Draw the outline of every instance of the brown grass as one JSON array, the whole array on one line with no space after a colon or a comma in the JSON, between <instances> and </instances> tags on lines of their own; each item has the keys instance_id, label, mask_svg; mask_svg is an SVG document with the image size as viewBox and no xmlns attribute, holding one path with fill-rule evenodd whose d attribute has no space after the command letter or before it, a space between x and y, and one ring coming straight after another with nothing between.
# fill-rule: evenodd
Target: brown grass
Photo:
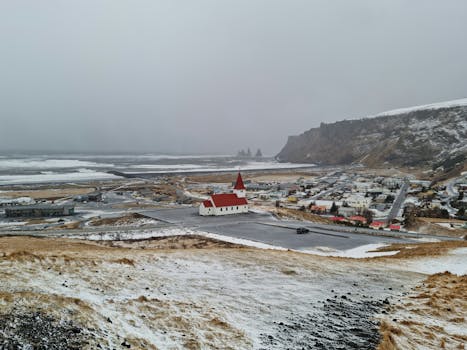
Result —
<instances>
[{"instance_id":1,"label":"brown grass","mask_svg":"<svg viewBox=\"0 0 467 350\"><path fill-rule=\"evenodd\" d=\"M382 259L393 259L406 258L421 257L436 256L445 254L451 249L459 248L463 247L467 247L467 241L445 241L441 242L424 243L408 244L392 244L388 246L377 249L376 251L380 252L399 251L397 254L383 257Z\"/></svg>"},{"instance_id":2,"label":"brown grass","mask_svg":"<svg viewBox=\"0 0 467 350\"><path fill-rule=\"evenodd\" d=\"M34 199L47 199L51 200L74 196L81 195L93 192L95 189L90 187L84 188L78 188L74 187L72 188L44 189L34 190L29 190L7 191L3 193L2 192L2 196L13 198L26 197L30 197Z\"/></svg>"},{"instance_id":3,"label":"brown grass","mask_svg":"<svg viewBox=\"0 0 467 350\"><path fill-rule=\"evenodd\" d=\"M140 219L145 218L143 215L136 213L132 213L127 215L118 217L108 218L96 218L92 219L89 223L90 226L96 226L117 225L121 225L130 224L136 222Z\"/></svg>"},{"instance_id":4,"label":"brown grass","mask_svg":"<svg viewBox=\"0 0 467 350\"><path fill-rule=\"evenodd\" d=\"M265 181L269 181L290 180L290 178L309 177L313 175L308 172L301 171L294 169L285 169L282 171L257 171L253 172L243 173L242 174L244 180ZM196 183L230 183L235 182L236 178L236 171L232 171L231 173L225 173L215 174L215 173L203 175L194 175L186 177L186 181Z\"/></svg>"},{"instance_id":5,"label":"brown grass","mask_svg":"<svg viewBox=\"0 0 467 350\"><path fill-rule=\"evenodd\" d=\"M5 252L3 257L5 260L18 261L36 261L42 260L42 257L38 255L31 253L27 251L14 251L14 252L7 254Z\"/></svg>"},{"instance_id":6,"label":"brown grass","mask_svg":"<svg viewBox=\"0 0 467 350\"><path fill-rule=\"evenodd\" d=\"M142 203L135 201L137 202L122 203L113 205L112 208L119 209L138 208L140 209L145 208L158 208L162 207L158 204L146 203Z\"/></svg>"},{"instance_id":7,"label":"brown grass","mask_svg":"<svg viewBox=\"0 0 467 350\"><path fill-rule=\"evenodd\" d=\"M415 224L409 227L410 230L414 230L421 233L428 234L439 235L443 235L453 237L461 237L467 234L466 229L454 229L446 228L436 224L435 222L442 222L443 219L425 218L416 218ZM445 222L454 222L450 220Z\"/></svg>"},{"instance_id":8,"label":"brown grass","mask_svg":"<svg viewBox=\"0 0 467 350\"><path fill-rule=\"evenodd\" d=\"M236 180L236 176L235 172L231 172L233 173L219 174L214 174L198 175L188 176L185 180L189 182L200 183L230 183L235 181ZM246 179L245 174L243 174L243 178Z\"/></svg>"},{"instance_id":9,"label":"brown grass","mask_svg":"<svg viewBox=\"0 0 467 350\"><path fill-rule=\"evenodd\" d=\"M324 217L314 214L307 212L294 209L284 208L275 208L274 212L275 212L278 217L283 218L289 218L298 220L302 220L320 223L328 224L332 223L332 221Z\"/></svg>"},{"instance_id":10,"label":"brown grass","mask_svg":"<svg viewBox=\"0 0 467 350\"><path fill-rule=\"evenodd\" d=\"M114 253L119 255L119 258L127 258L127 254L133 249L142 249L150 251L159 251L177 249L228 249L232 248L247 249L240 245L208 238L201 236L193 236L180 236L160 237L149 239L130 241L106 241L96 242L66 239L43 238L19 236L13 237L0 237L0 259L31 261L37 261L42 260L46 257L53 260L59 257L63 259L85 260L89 257L93 257L100 256L104 257ZM121 261L118 263L125 263Z\"/></svg>"},{"instance_id":11,"label":"brown grass","mask_svg":"<svg viewBox=\"0 0 467 350\"><path fill-rule=\"evenodd\" d=\"M113 262L120 264L130 265L131 266L135 266L135 261L132 259L124 258L120 258L122 259L113 260Z\"/></svg>"},{"instance_id":12,"label":"brown grass","mask_svg":"<svg viewBox=\"0 0 467 350\"><path fill-rule=\"evenodd\" d=\"M201 236L193 235L188 236L183 235L179 236L161 237L156 237L148 239L144 239L128 241L103 241L97 243L104 246L143 249L202 249L225 248L243 248L244 246Z\"/></svg>"},{"instance_id":13,"label":"brown grass","mask_svg":"<svg viewBox=\"0 0 467 350\"><path fill-rule=\"evenodd\" d=\"M48 223L47 220L46 220L42 218L34 218L32 219L28 219L27 224L28 225L44 224Z\"/></svg>"},{"instance_id":14,"label":"brown grass","mask_svg":"<svg viewBox=\"0 0 467 350\"><path fill-rule=\"evenodd\" d=\"M430 349L456 348L460 350L467 340L465 335L449 333L445 325L450 324L457 327L467 327L465 316L467 312L467 275L459 276L446 272L436 274L429 277L420 285L416 287L411 295L406 297L398 304L393 305L388 316L382 320L380 330L382 338L379 350L392 349L405 349L410 343L410 349L417 349L420 345ZM397 319L397 323L390 320Z\"/></svg>"},{"instance_id":15,"label":"brown grass","mask_svg":"<svg viewBox=\"0 0 467 350\"><path fill-rule=\"evenodd\" d=\"M401 348L397 347L394 335L401 335L402 331L398 328L395 327L384 321L382 321L380 327L380 331L382 339L379 344L377 350L398 350Z\"/></svg>"},{"instance_id":16,"label":"brown grass","mask_svg":"<svg viewBox=\"0 0 467 350\"><path fill-rule=\"evenodd\" d=\"M418 218L418 219L425 222L434 223L448 223L461 224L465 223L465 221L456 219L435 218L429 218L422 217Z\"/></svg>"},{"instance_id":17,"label":"brown grass","mask_svg":"<svg viewBox=\"0 0 467 350\"><path fill-rule=\"evenodd\" d=\"M54 229L77 229L81 226L81 222L77 221L72 222L66 223L57 227L54 227Z\"/></svg>"}]
</instances>

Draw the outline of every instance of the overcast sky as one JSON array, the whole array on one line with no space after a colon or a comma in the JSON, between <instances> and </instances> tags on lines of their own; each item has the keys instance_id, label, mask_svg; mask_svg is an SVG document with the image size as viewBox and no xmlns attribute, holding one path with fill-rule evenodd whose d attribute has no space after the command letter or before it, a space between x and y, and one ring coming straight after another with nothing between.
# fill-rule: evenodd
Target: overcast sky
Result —
<instances>
[{"instance_id":1,"label":"overcast sky","mask_svg":"<svg viewBox=\"0 0 467 350\"><path fill-rule=\"evenodd\" d=\"M72 151L138 151L196 153L234 153L242 147L261 148L266 154L276 154L286 142L288 135L298 134L321 123L360 117L395 108L467 97L467 1L463 0L212 0L122 0L36 1L0 1L0 150L21 149Z\"/></svg>"}]
</instances>

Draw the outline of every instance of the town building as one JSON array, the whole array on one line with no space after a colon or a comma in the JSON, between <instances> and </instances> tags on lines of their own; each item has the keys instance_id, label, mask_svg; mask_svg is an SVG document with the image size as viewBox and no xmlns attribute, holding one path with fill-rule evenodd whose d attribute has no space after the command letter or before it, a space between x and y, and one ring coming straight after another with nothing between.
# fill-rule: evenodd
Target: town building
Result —
<instances>
[{"instance_id":1,"label":"town building","mask_svg":"<svg viewBox=\"0 0 467 350\"><path fill-rule=\"evenodd\" d=\"M338 208L338 214L345 217L348 217L356 215L357 211L356 208L348 207L347 207L342 206Z\"/></svg>"},{"instance_id":2,"label":"town building","mask_svg":"<svg viewBox=\"0 0 467 350\"><path fill-rule=\"evenodd\" d=\"M22 205L6 208L5 209L5 213L6 217L54 217L67 216L74 215L74 205L64 205L60 206L52 205L40 204L38 205Z\"/></svg>"},{"instance_id":3,"label":"town building","mask_svg":"<svg viewBox=\"0 0 467 350\"><path fill-rule=\"evenodd\" d=\"M233 189L233 193L213 194L209 199L202 202L199 208L199 215L204 216L218 216L235 214L248 213L248 202L246 198L246 191L241 174L238 172L237 180Z\"/></svg>"},{"instance_id":4,"label":"town building","mask_svg":"<svg viewBox=\"0 0 467 350\"><path fill-rule=\"evenodd\" d=\"M352 195L345 199L345 201L349 207L351 207L359 209L367 209L371 203L371 199L370 197L366 197L359 195Z\"/></svg>"},{"instance_id":5,"label":"town building","mask_svg":"<svg viewBox=\"0 0 467 350\"><path fill-rule=\"evenodd\" d=\"M94 192L82 195L77 195L79 196L74 197L74 201L79 202L100 202L104 199L103 198L102 192L98 191L96 191Z\"/></svg>"}]
</instances>

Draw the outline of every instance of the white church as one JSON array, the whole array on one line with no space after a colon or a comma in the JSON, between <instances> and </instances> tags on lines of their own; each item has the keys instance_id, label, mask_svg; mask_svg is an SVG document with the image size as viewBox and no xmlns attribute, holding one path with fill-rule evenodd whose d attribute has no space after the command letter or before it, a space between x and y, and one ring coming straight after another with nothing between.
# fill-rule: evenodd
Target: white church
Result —
<instances>
[{"instance_id":1,"label":"white church","mask_svg":"<svg viewBox=\"0 0 467 350\"><path fill-rule=\"evenodd\" d=\"M237 180L232 193L222 194L214 194L209 199L202 202L199 208L199 215L204 216L216 216L245 213L248 213L248 202L246 198L246 191L241 174L238 172Z\"/></svg>"}]
</instances>

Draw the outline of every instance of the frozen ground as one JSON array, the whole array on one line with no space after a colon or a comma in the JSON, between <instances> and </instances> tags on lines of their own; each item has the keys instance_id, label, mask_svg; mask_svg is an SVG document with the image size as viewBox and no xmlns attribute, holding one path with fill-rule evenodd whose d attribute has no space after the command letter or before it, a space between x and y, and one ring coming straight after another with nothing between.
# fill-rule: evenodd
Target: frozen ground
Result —
<instances>
[{"instance_id":1,"label":"frozen ground","mask_svg":"<svg viewBox=\"0 0 467 350\"><path fill-rule=\"evenodd\" d=\"M151 229L147 230L142 229L137 232L130 231L126 232L117 231L106 231L98 233L88 233L67 235L63 235L63 237L83 239L94 241L133 240L138 240L165 237L178 236L199 236L235 244L262 249L268 249L285 251L290 249L278 246L255 241L207 232L199 230L193 230L185 228L168 228L155 230ZM376 252L377 249L387 246L387 244L365 244L352 249L342 250L333 249L329 247L317 247L312 250L300 250L300 252L316 255L335 257L358 258L368 258L372 257L394 255L399 251L380 252Z\"/></svg>"},{"instance_id":2,"label":"frozen ground","mask_svg":"<svg viewBox=\"0 0 467 350\"><path fill-rule=\"evenodd\" d=\"M32 314L42 326L36 331L58 343L62 338L85 349L105 348L164 349L374 349L380 340L377 318L387 312L386 307L399 302L410 289L423 280L426 266L441 266L449 270L465 261L465 248L454 250L451 255L413 259L380 258L367 260L325 257L282 250L243 248L221 248L211 245L205 249L153 249L150 231L141 233L134 245L129 241L122 241L124 248L109 247L104 241L129 238L111 234L87 236L97 242L58 239L0 238L0 324L8 324L0 338L12 340L15 329L37 327L31 320ZM191 235L191 231L172 229L158 232L167 237ZM33 334L25 333L21 339L23 345L28 343ZM365 247L351 253L355 257L373 247Z\"/></svg>"},{"instance_id":3,"label":"frozen ground","mask_svg":"<svg viewBox=\"0 0 467 350\"><path fill-rule=\"evenodd\" d=\"M391 307L389 314L382 317L382 328L383 338L381 347L384 349L465 349L467 342L467 321L465 317L467 308L467 276L458 276L448 273L441 273L430 276L413 290L399 302Z\"/></svg>"},{"instance_id":4,"label":"frozen ground","mask_svg":"<svg viewBox=\"0 0 467 350\"><path fill-rule=\"evenodd\" d=\"M172 251L106 248L67 241L48 241L12 238L0 240L0 270L3 276L0 294L0 314L7 312L12 303L21 311L18 318L39 310L52 319L59 318L81 329L89 343L89 333L95 341L90 348L98 344L105 349L118 348L125 342L138 349L302 349L373 349L379 340L377 323L374 318L387 304L386 298L395 298L421 278L419 274L388 269L381 264L325 258L283 251L236 249L177 250Z\"/></svg>"},{"instance_id":5,"label":"frozen ground","mask_svg":"<svg viewBox=\"0 0 467 350\"><path fill-rule=\"evenodd\" d=\"M446 271L458 275L467 275L467 248L458 248L452 250L446 254L435 258L431 257L397 261L398 268L407 270L420 272L426 274L432 274L441 273Z\"/></svg>"}]
</instances>

